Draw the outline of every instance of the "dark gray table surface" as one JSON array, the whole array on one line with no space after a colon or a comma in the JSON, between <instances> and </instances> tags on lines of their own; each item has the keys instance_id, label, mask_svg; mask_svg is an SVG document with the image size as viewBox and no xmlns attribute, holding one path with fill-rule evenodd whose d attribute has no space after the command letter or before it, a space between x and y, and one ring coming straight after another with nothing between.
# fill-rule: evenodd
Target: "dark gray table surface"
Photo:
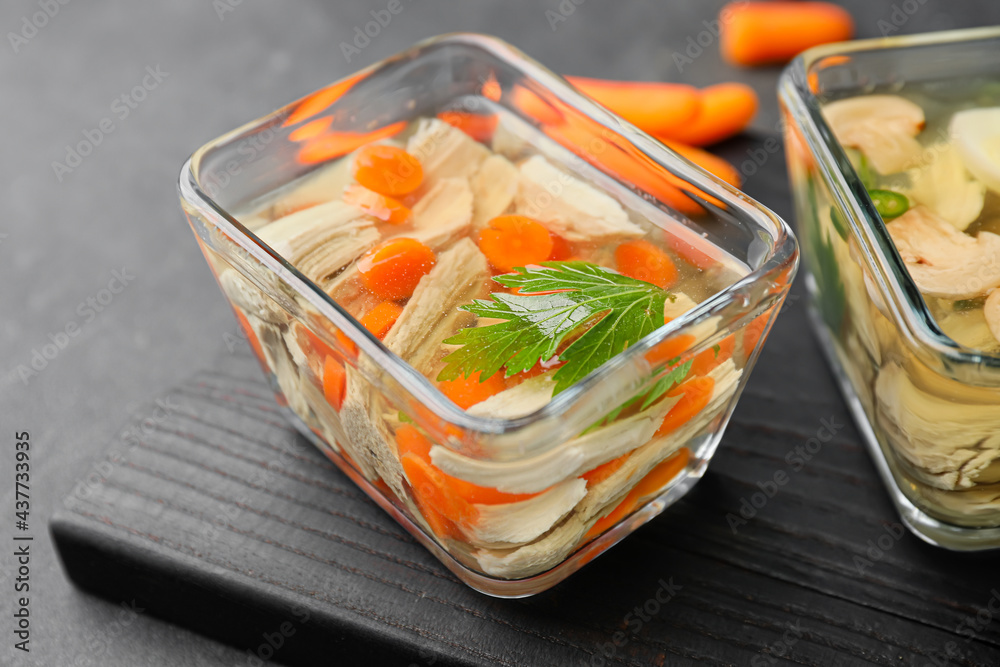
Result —
<instances>
[{"instance_id":1,"label":"dark gray table surface","mask_svg":"<svg viewBox=\"0 0 1000 667\"><path fill-rule=\"evenodd\" d=\"M174 0L158 3L7 0L0 9L5 44L0 46L3 212L0 222L0 351L0 443L0 536L4 540L0 560L0 665L245 665L246 655L186 631L80 593L63 576L45 529L47 518L79 477L87 473L138 407L209 363L236 327L180 215L173 184L181 164L194 148L223 132L426 37L455 30L490 32L511 42L557 71L591 76L686 81L701 85L732 79L746 80L759 91L763 103L754 128L772 132L777 119L774 89L778 69L740 70L723 65L714 45L680 72L673 58L718 12L719 0L584 2L553 29L545 10L558 11L559 1L402 1L404 10L348 63L339 46L386 1L264 3L259 0ZM9 625L13 602L10 555L13 432L29 431L32 444L32 653L13 651ZM894 4L917 9L912 15L896 14L900 34L1000 23L1000 4L993 2L850 0L860 36L878 36L880 21L892 21ZM106 117L115 127L71 172L57 174L52 162L66 160L66 146L94 134ZM24 381L16 370L63 331L75 331L41 371ZM126 116L120 96L145 82L149 92ZM118 294L103 292L117 271L132 277ZM24 27L47 4L54 16L33 19L41 29ZM783 215L789 202L770 202ZM158 79L147 76L147 67L161 72Z\"/></svg>"}]
</instances>

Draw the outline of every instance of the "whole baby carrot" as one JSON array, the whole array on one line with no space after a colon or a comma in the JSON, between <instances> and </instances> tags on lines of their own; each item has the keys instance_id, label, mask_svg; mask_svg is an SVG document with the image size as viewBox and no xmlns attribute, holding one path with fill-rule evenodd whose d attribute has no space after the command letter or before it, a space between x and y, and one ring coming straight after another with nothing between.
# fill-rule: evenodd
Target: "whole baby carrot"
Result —
<instances>
[{"instance_id":1,"label":"whole baby carrot","mask_svg":"<svg viewBox=\"0 0 1000 667\"><path fill-rule=\"evenodd\" d=\"M720 13L720 45L723 58L732 64L748 66L785 63L806 49L822 44L847 40L854 35L854 23L849 13L841 7L828 2L798 2L777 1L773 2L739 2L725 6Z\"/></svg>"},{"instance_id":2,"label":"whole baby carrot","mask_svg":"<svg viewBox=\"0 0 1000 667\"><path fill-rule=\"evenodd\" d=\"M668 133L655 134L662 140L671 140L694 146L702 146L719 142L742 131L752 119L758 107L758 97L754 90L745 84L732 82L713 85L701 90L702 103L698 115L689 123Z\"/></svg>"},{"instance_id":3,"label":"whole baby carrot","mask_svg":"<svg viewBox=\"0 0 1000 667\"><path fill-rule=\"evenodd\" d=\"M607 80L573 76L566 76L568 81L609 109L650 134L668 133L690 121L697 115L701 102L698 90L687 84L659 82L632 82Z\"/></svg>"}]
</instances>

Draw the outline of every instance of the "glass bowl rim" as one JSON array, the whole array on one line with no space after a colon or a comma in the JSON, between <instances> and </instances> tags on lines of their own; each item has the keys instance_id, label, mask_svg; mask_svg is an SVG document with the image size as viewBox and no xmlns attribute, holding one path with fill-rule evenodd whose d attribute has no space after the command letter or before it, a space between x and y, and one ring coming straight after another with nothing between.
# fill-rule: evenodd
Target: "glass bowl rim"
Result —
<instances>
[{"instance_id":1,"label":"glass bowl rim","mask_svg":"<svg viewBox=\"0 0 1000 667\"><path fill-rule=\"evenodd\" d=\"M628 369L637 370L638 360L653 347L724 310L749 286L777 276L788 268L787 278L774 300L787 291L797 267L798 251L795 235L787 223L769 209L694 164L576 90L571 84L499 38L473 33L451 33L420 41L407 49L329 84L325 88L356 77L369 76L400 60L412 60L440 46L459 45L481 50L538 83L565 103L587 115L599 125L618 134L661 168L670 167L696 188L755 219L758 225L772 232L770 253L750 272L678 318L652 332L553 398L547 405L527 415L511 419L473 416L453 403L432 382L389 349L319 287L281 257L214 200L198 182L199 159L211 149L236 140L249 131L279 120L304 97L228 132L198 148L183 164L177 185L181 199L287 284L357 345L359 349L433 414L436 418L482 436L520 432L530 426L547 422L557 425L564 414L599 383L616 379L618 385L625 385L624 374ZM559 440L538 448L550 435L547 428L533 433L534 447L526 443L523 448L534 453L559 445Z\"/></svg>"},{"instance_id":2,"label":"glass bowl rim","mask_svg":"<svg viewBox=\"0 0 1000 667\"><path fill-rule=\"evenodd\" d=\"M858 238L866 241L857 245L870 265L879 270L873 278L886 305L892 309L897 330L903 324L907 344L925 360L938 367L946 366L953 371L961 368L961 381L982 386L1000 385L1000 355L983 352L959 344L941 331L897 250L863 183L851 165L844 148L836 139L822 115L818 96L810 89L808 81L810 67L826 58L847 55L859 52L881 51L981 41L1000 40L1000 26L992 26L841 42L814 47L797 56L782 72L778 86L779 96L800 128L810 154L827 177L834 203L841 209L851 212L846 221ZM860 218L864 223L861 235L855 221Z\"/></svg>"}]
</instances>

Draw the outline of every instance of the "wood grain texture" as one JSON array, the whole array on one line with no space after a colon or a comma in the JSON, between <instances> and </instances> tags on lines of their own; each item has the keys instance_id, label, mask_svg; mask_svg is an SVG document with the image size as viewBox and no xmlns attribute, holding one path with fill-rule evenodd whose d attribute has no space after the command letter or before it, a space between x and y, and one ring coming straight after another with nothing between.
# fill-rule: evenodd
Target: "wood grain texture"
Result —
<instances>
[{"instance_id":1,"label":"wood grain texture","mask_svg":"<svg viewBox=\"0 0 1000 667\"><path fill-rule=\"evenodd\" d=\"M73 493L51 524L66 570L79 586L116 600L134 598L153 613L247 649L276 663L307 665L326 657L332 664L441 665L999 665L1000 629L988 607L1000 610L1000 581L995 558L947 553L893 528L899 521L854 428L806 324L804 301L797 286L768 342L707 475L689 496L550 592L518 602L491 599L467 589L285 423L254 360L245 349L229 355L167 396L168 416L153 421L139 442ZM751 196L788 203L783 166L779 157L746 183ZM789 478L735 533L726 520L780 471ZM825 422L833 434L797 471L785 457L819 433ZM656 601L665 581L682 587L668 603ZM737 164L747 142L724 146ZM269 654L267 639L282 646Z\"/></svg>"}]
</instances>

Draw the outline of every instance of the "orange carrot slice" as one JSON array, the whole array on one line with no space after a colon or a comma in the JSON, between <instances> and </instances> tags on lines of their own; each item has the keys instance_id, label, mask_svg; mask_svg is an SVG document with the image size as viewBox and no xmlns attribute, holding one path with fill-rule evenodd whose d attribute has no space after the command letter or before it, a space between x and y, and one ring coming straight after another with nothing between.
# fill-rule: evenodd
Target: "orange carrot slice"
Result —
<instances>
[{"instance_id":1,"label":"orange carrot slice","mask_svg":"<svg viewBox=\"0 0 1000 667\"><path fill-rule=\"evenodd\" d=\"M528 217L520 215L501 215L489 221L488 226L480 233L479 247L493 267L501 271L511 271L516 267L521 267L531 264L540 264L548 259L553 249L553 241L551 235L544 226Z\"/></svg>"},{"instance_id":2,"label":"orange carrot slice","mask_svg":"<svg viewBox=\"0 0 1000 667\"><path fill-rule=\"evenodd\" d=\"M297 128L288 134L288 139L294 142L304 142L314 138L324 133L330 126L333 120L332 116L324 116L308 122Z\"/></svg>"},{"instance_id":3,"label":"orange carrot slice","mask_svg":"<svg viewBox=\"0 0 1000 667\"><path fill-rule=\"evenodd\" d=\"M367 133L344 132L326 132L306 141L297 154L298 160L304 164L317 164L341 157L372 142L391 137L405 129L407 124L404 120Z\"/></svg>"},{"instance_id":4,"label":"orange carrot slice","mask_svg":"<svg viewBox=\"0 0 1000 667\"><path fill-rule=\"evenodd\" d=\"M721 11L720 16L726 16L725 20L720 20L720 45L723 58L731 64L748 66L786 63L803 51L817 45L848 40L854 35L854 22L850 14L840 6L825 2L739 2L726 5Z\"/></svg>"},{"instance_id":5,"label":"orange carrot slice","mask_svg":"<svg viewBox=\"0 0 1000 667\"><path fill-rule=\"evenodd\" d=\"M697 115L701 102L700 94L694 87L684 84L657 82L629 82L567 76L568 81L607 108L648 133L668 133L690 121Z\"/></svg>"},{"instance_id":6,"label":"orange carrot slice","mask_svg":"<svg viewBox=\"0 0 1000 667\"><path fill-rule=\"evenodd\" d=\"M680 395L680 400L671 408L655 435L658 437L670 433L686 423L707 406L711 398L715 383L711 377L694 377L669 391L667 395L673 397Z\"/></svg>"},{"instance_id":7,"label":"orange carrot slice","mask_svg":"<svg viewBox=\"0 0 1000 667\"><path fill-rule=\"evenodd\" d=\"M548 257L549 261L571 261L572 251L570 244L562 237L556 234L549 232L552 239L552 249Z\"/></svg>"},{"instance_id":8,"label":"orange carrot slice","mask_svg":"<svg viewBox=\"0 0 1000 667\"><path fill-rule=\"evenodd\" d=\"M596 485L606 480L619 469L627 461L632 452L628 452L619 457L606 462L583 474L582 477L586 480L588 488Z\"/></svg>"},{"instance_id":9,"label":"orange carrot slice","mask_svg":"<svg viewBox=\"0 0 1000 667\"><path fill-rule=\"evenodd\" d=\"M665 244L676 254L687 263L696 268L703 270L707 270L717 263L713 258L687 241L679 237L668 234L665 239Z\"/></svg>"},{"instance_id":10,"label":"orange carrot slice","mask_svg":"<svg viewBox=\"0 0 1000 667\"><path fill-rule=\"evenodd\" d=\"M368 214L392 225L400 225L408 223L412 217L412 211L396 199L388 196L379 194L358 184L351 184L345 188L342 198L345 203L358 207Z\"/></svg>"},{"instance_id":11,"label":"orange carrot slice","mask_svg":"<svg viewBox=\"0 0 1000 667\"><path fill-rule=\"evenodd\" d=\"M629 277L651 283L662 288L668 288L677 282L679 275L676 267L668 254L648 241L642 240L624 242L615 249L615 261L619 272Z\"/></svg>"},{"instance_id":12,"label":"orange carrot slice","mask_svg":"<svg viewBox=\"0 0 1000 667\"><path fill-rule=\"evenodd\" d=\"M702 149L679 142L670 140L662 140L667 146L687 159L731 185L738 188L742 183L742 177L739 171L727 161Z\"/></svg>"},{"instance_id":13,"label":"orange carrot slice","mask_svg":"<svg viewBox=\"0 0 1000 667\"><path fill-rule=\"evenodd\" d=\"M325 398L329 404L339 411L342 407L346 393L346 371L344 366L333 356L326 356L323 368L323 390Z\"/></svg>"},{"instance_id":14,"label":"orange carrot slice","mask_svg":"<svg viewBox=\"0 0 1000 667\"><path fill-rule=\"evenodd\" d=\"M421 278L431 270L437 261L434 252L422 243L412 238L400 237L386 242L372 249L358 262L357 266L363 282L368 289L382 298L390 300L398 300L410 297Z\"/></svg>"},{"instance_id":15,"label":"orange carrot slice","mask_svg":"<svg viewBox=\"0 0 1000 667\"><path fill-rule=\"evenodd\" d=\"M735 334L731 334L722 340L718 345L718 349L712 348L703 351L695 356L692 361L692 365L689 372L691 376L701 376L706 375L720 365L732 357L735 349Z\"/></svg>"},{"instance_id":16,"label":"orange carrot slice","mask_svg":"<svg viewBox=\"0 0 1000 667\"><path fill-rule=\"evenodd\" d=\"M776 306L772 306L771 308L754 318L743 330L743 339L742 344L743 354L747 360L751 356L766 332L775 310Z\"/></svg>"},{"instance_id":17,"label":"orange carrot slice","mask_svg":"<svg viewBox=\"0 0 1000 667\"><path fill-rule=\"evenodd\" d=\"M352 169L355 180L363 186L380 194L392 197L405 195L417 189L423 181L423 169L418 159L404 150L394 146L379 144L372 144L361 149L355 157Z\"/></svg>"},{"instance_id":18,"label":"orange carrot slice","mask_svg":"<svg viewBox=\"0 0 1000 667\"><path fill-rule=\"evenodd\" d=\"M529 117L535 120L543 126L561 124L564 120L564 116L559 106L559 100L546 100L533 91L521 85L515 85L512 90L511 98L513 106Z\"/></svg>"},{"instance_id":19,"label":"orange carrot slice","mask_svg":"<svg viewBox=\"0 0 1000 667\"><path fill-rule=\"evenodd\" d=\"M449 475L433 466L430 456L431 443L414 425L404 424L396 432L397 447L400 457L411 455L421 459L438 473L442 493L459 498L469 503L491 505L504 504L526 500L537 496L543 492L515 494L502 492L494 488L480 486Z\"/></svg>"},{"instance_id":20,"label":"orange carrot slice","mask_svg":"<svg viewBox=\"0 0 1000 667\"><path fill-rule=\"evenodd\" d=\"M462 409L467 409L506 389L501 371L485 379L480 378L480 371L466 377L459 377L454 380L438 382L439 389L451 400Z\"/></svg>"},{"instance_id":21,"label":"orange carrot slice","mask_svg":"<svg viewBox=\"0 0 1000 667\"><path fill-rule=\"evenodd\" d=\"M705 88L701 90L702 103L698 115L690 122L667 133L656 133L657 138L677 141L694 146L702 146L719 142L742 131L751 121L758 107L758 97L753 89L743 83L722 83Z\"/></svg>"},{"instance_id":22,"label":"orange carrot slice","mask_svg":"<svg viewBox=\"0 0 1000 667\"><path fill-rule=\"evenodd\" d=\"M696 337L691 334L680 334L680 335L667 339L653 347L644 355L646 359L651 365L655 365L673 360L682 356L696 341Z\"/></svg>"},{"instance_id":23,"label":"orange carrot slice","mask_svg":"<svg viewBox=\"0 0 1000 667\"><path fill-rule=\"evenodd\" d=\"M361 72L330 85L307 96L297 103L283 123L281 127L287 127L309 119L323 112L338 100L354 86L360 80L368 76L368 72Z\"/></svg>"},{"instance_id":24,"label":"orange carrot slice","mask_svg":"<svg viewBox=\"0 0 1000 667\"><path fill-rule=\"evenodd\" d=\"M266 358L261 344L246 315L238 308L234 307L234 311L241 327L245 334L251 348L260 362L266 364Z\"/></svg>"},{"instance_id":25,"label":"orange carrot slice","mask_svg":"<svg viewBox=\"0 0 1000 667\"><path fill-rule=\"evenodd\" d=\"M401 314L404 309L393 301L383 301L376 306L361 318L360 323L374 335L381 340L383 339Z\"/></svg>"},{"instance_id":26,"label":"orange carrot slice","mask_svg":"<svg viewBox=\"0 0 1000 667\"><path fill-rule=\"evenodd\" d=\"M681 448L678 452L655 467L641 480L611 512L597 521L586 534L583 541L590 541L606 531L628 516L639 507L642 498L650 495L657 494L682 471L689 461L689 449Z\"/></svg>"},{"instance_id":27,"label":"orange carrot slice","mask_svg":"<svg viewBox=\"0 0 1000 667\"><path fill-rule=\"evenodd\" d=\"M488 143L492 138L500 118L495 114L484 115L461 111L449 110L437 114L439 119L462 131L475 140L482 143Z\"/></svg>"},{"instance_id":28,"label":"orange carrot slice","mask_svg":"<svg viewBox=\"0 0 1000 667\"><path fill-rule=\"evenodd\" d=\"M398 453L401 458L406 454L413 454L417 456L428 463L431 462L430 455L431 443L413 424L403 424L397 429L395 434Z\"/></svg>"},{"instance_id":29,"label":"orange carrot slice","mask_svg":"<svg viewBox=\"0 0 1000 667\"><path fill-rule=\"evenodd\" d=\"M677 453L660 463L644 476L631 492L638 499L659 494L687 465L690 459L690 452L686 447L680 449Z\"/></svg>"},{"instance_id":30,"label":"orange carrot slice","mask_svg":"<svg viewBox=\"0 0 1000 667\"><path fill-rule=\"evenodd\" d=\"M435 533L441 536L452 536L448 522L470 525L478 518L478 511L472 504L449 492L446 488L441 472L414 454L403 454L400 461L414 497Z\"/></svg>"}]
</instances>

